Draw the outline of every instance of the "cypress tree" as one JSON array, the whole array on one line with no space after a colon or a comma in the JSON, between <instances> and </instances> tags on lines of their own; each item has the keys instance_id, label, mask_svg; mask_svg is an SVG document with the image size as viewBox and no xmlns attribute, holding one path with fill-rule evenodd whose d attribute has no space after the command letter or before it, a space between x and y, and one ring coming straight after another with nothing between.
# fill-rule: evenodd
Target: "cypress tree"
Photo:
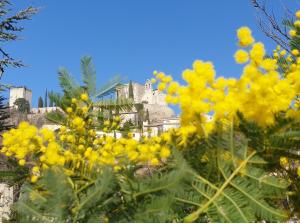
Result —
<instances>
[{"instance_id":1,"label":"cypress tree","mask_svg":"<svg viewBox=\"0 0 300 223\"><path fill-rule=\"evenodd\" d=\"M39 97L38 100L38 108L42 108L44 104L43 105L43 101L42 97Z\"/></svg>"},{"instance_id":2,"label":"cypress tree","mask_svg":"<svg viewBox=\"0 0 300 223\"><path fill-rule=\"evenodd\" d=\"M44 101L44 107L48 107L48 103L47 98L48 100L48 94L47 89L46 89Z\"/></svg>"},{"instance_id":3,"label":"cypress tree","mask_svg":"<svg viewBox=\"0 0 300 223\"><path fill-rule=\"evenodd\" d=\"M129 98L134 99L133 85L131 80L130 82L129 85L128 94L129 92Z\"/></svg>"},{"instance_id":4,"label":"cypress tree","mask_svg":"<svg viewBox=\"0 0 300 223\"><path fill-rule=\"evenodd\" d=\"M51 96L50 98L48 94L49 102L49 107L54 107L54 103L52 99L51 100ZM50 94L53 94L53 91L51 91Z\"/></svg>"},{"instance_id":5,"label":"cypress tree","mask_svg":"<svg viewBox=\"0 0 300 223\"><path fill-rule=\"evenodd\" d=\"M146 110L145 121L147 121L149 125L150 122L150 119L149 110L148 109Z\"/></svg>"}]
</instances>

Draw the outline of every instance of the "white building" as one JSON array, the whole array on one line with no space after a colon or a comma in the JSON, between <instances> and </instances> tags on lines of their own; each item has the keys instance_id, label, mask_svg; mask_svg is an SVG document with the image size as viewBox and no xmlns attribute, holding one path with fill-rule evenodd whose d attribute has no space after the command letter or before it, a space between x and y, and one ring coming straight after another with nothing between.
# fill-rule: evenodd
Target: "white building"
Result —
<instances>
[{"instance_id":1,"label":"white building","mask_svg":"<svg viewBox=\"0 0 300 223\"><path fill-rule=\"evenodd\" d=\"M30 107L31 110L32 98L32 91L25 87L12 87L10 88L9 105L10 107L14 107L15 106L14 104L17 99L22 98L26 99L29 103Z\"/></svg>"},{"instance_id":2,"label":"white building","mask_svg":"<svg viewBox=\"0 0 300 223\"><path fill-rule=\"evenodd\" d=\"M163 132L167 131L171 129L175 129L180 127L180 118L178 117L172 117L170 118L165 118L161 120L151 123L144 122L143 127L143 131L146 132L147 132L148 136L155 136L159 135Z\"/></svg>"},{"instance_id":3,"label":"white building","mask_svg":"<svg viewBox=\"0 0 300 223\"><path fill-rule=\"evenodd\" d=\"M165 101L165 97L166 95L162 92L156 89L156 90L153 89L152 84L150 80L147 80L145 84L143 85L136 82L132 82L134 97L134 102L136 103L151 104L162 105L167 106L167 104ZM116 89L118 97L123 98L129 98L129 83L128 83L121 86Z\"/></svg>"}]
</instances>

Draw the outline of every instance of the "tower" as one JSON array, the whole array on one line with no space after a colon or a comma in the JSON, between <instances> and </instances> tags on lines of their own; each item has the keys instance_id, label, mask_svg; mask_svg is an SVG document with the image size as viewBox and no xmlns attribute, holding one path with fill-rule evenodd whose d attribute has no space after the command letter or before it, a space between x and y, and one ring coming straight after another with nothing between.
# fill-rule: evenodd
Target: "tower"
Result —
<instances>
[{"instance_id":1,"label":"tower","mask_svg":"<svg viewBox=\"0 0 300 223\"><path fill-rule=\"evenodd\" d=\"M31 90L30 90L24 86L20 86L22 87L11 87L10 90L9 102L9 106L12 107L14 106L14 102L19 98L23 98L27 100L29 102L30 108L31 109L32 98L32 94Z\"/></svg>"},{"instance_id":2,"label":"tower","mask_svg":"<svg viewBox=\"0 0 300 223\"><path fill-rule=\"evenodd\" d=\"M146 103L152 104L153 102L153 92L151 80L147 79L145 84L144 87L144 95L143 100L146 101L148 102Z\"/></svg>"},{"instance_id":3,"label":"tower","mask_svg":"<svg viewBox=\"0 0 300 223\"><path fill-rule=\"evenodd\" d=\"M147 79L145 85L145 91L146 91L149 90L147 91L151 90L152 92L152 84L151 80Z\"/></svg>"}]
</instances>

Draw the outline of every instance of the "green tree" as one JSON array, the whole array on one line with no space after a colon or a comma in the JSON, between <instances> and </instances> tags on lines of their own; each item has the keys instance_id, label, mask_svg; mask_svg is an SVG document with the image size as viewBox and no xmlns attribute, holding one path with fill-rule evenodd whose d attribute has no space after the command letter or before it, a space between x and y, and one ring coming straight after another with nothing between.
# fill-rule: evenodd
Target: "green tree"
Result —
<instances>
[{"instance_id":1,"label":"green tree","mask_svg":"<svg viewBox=\"0 0 300 223\"><path fill-rule=\"evenodd\" d=\"M0 95L0 132L2 132L6 130L8 130L14 126L10 124L8 120L10 116L9 112L9 108L7 104L5 103L5 99L4 97Z\"/></svg>"},{"instance_id":2,"label":"green tree","mask_svg":"<svg viewBox=\"0 0 300 223\"><path fill-rule=\"evenodd\" d=\"M27 114L28 114L30 110L30 106L28 101L24 98L18 98L14 103L15 106L17 106L17 110L22 113Z\"/></svg>"},{"instance_id":3,"label":"green tree","mask_svg":"<svg viewBox=\"0 0 300 223\"><path fill-rule=\"evenodd\" d=\"M29 7L16 13L12 13L11 5L12 5L10 0L0 0L0 39L1 43L0 52L1 56L0 65L0 77L1 77L6 67L20 67L24 64L19 60L13 58L3 47L4 43L9 43L15 41L19 39L19 32L23 31L24 27L20 26L20 22L31 19L32 15L33 15L37 12L37 8Z\"/></svg>"},{"instance_id":4,"label":"green tree","mask_svg":"<svg viewBox=\"0 0 300 223\"><path fill-rule=\"evenodd\" d=\"M129 132L130 132L131 129L134 128L134 124L133 124L131 119L130 119L126 121L125 121L121 129L121 131L127 134Z\"/></svg>"},{"instance_id":5,"label":"green tree","mask_svg":"<svg viewBox=\"0 0 300 223\"><path fill-rule=\"evenodd\" d=\"M129 98L134 100L134 96L133 85L132 81L129 82L128 91L128 96Z\"/></svg>"},{"instance_id":6,"label":"green tree","mask_svg":"<svg viewBox=\"0 0 300 223\"><path fill-rule=\"evenodd\" d=\"M134 103L134 106L137 112L137 123L136 123L138 130L139 128L142 132L143 129L142 126L143 128L143 122L145 114L144 108L144 104L140 103L136 103L135 105Z\"/></svg>"},{"instance_id":7,"label":"green tree","mask_svg":"<svg viewBox=\"0 0 300 223\"><path fill-rule=\"evenodd\" d=\"M52 99L51 101L51 97L50 99L49 95L54 93L53 92L53 91L51 91L48 96L49 99L49 107L54 107L54 103Z\"/></svg>"},{"instance_id":8,"label":"green tree","mask_svg":"<svg viewBox=\"0 0 300 223\"><path fill-rule=\"evenodd\" d=\"M42 97L39 97L38 100L38 108L42 108L44 104L43 105L43 101Z\"/></svg>"},{"instance_id":9,"label":"green tree","mask_svg":"<svg viewBox=\"0 0 300 223\"><path fill-rule=\"evenodd\" d=\"M20 125L18 124L24 121L28 121L28 115L30 111L30 105L28 101L24 98L19 98L15 100L13 109L11 109L11 119L15 126L16 126Z\"/></svg>"}]
</instances>

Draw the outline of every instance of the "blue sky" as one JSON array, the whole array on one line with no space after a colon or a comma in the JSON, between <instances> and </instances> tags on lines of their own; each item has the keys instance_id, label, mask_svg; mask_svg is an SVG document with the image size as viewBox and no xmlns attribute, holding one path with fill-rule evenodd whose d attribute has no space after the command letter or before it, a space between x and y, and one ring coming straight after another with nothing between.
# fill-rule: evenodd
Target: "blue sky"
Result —
<instances>
[{"instance_id":1,"label":"blue sky","mask_svg":"<svg viewBox=\"0 0 300 223\"><path fill-rule=\"evenodd\" d=\"M92 55L97 72L97 84L100 86L115 75L120 74L128 79L143 83L147 78L151 78L153 70L160 70L173 75L175 79L180 80L183 69L190 68L195 59L210 60L214 63L218 76L235 77L240 75L242 67L234 63L233 55L237 48L236 39L236 29L245 25L251 28L256 39L266 43L267 49L271 50L275 46L260 31L256 22L256 13L249 0L150 0L87 0L83 1L59 0L12 0L16 7L20 9L29 5L40 7L40 11L32 20L22 23L26 28L21 37L23 39L6 47L14 57L22 59L27 67L19 69L8 69L2 81L14 85L25 85L33 91L33 106L37 104L38 97L44 95L45 89L59 91L57 72L59 67L67 67L74 76L80 79L80 58L85 55ZM299 1L293 0L284 0L289 4L295 2L300 9ZM280 4L280 0L272 0L273 8L276 4Z\"/></svg>"}]
</instances>

